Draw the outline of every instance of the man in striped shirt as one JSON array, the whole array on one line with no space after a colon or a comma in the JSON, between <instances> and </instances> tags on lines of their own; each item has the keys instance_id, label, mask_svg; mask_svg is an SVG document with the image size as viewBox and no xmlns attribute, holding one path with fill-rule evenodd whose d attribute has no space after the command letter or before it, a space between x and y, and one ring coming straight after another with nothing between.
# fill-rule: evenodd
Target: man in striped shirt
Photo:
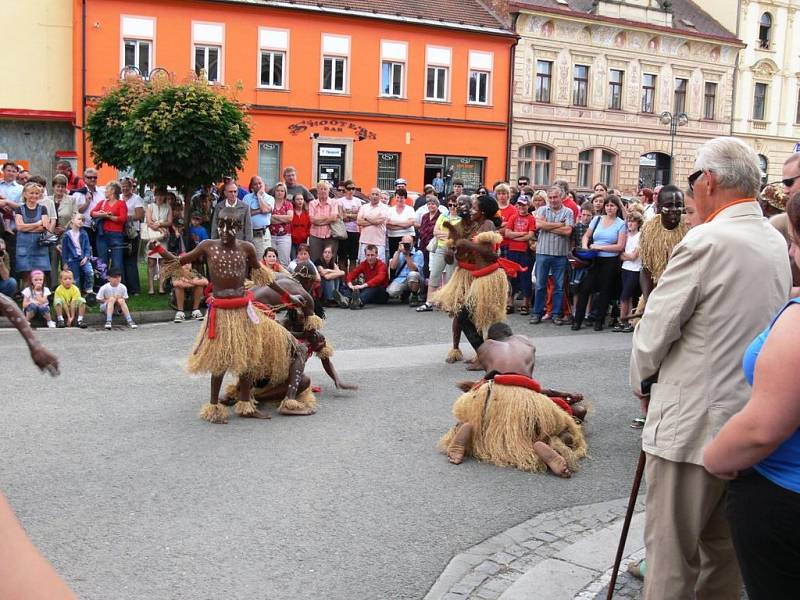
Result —
<instances>
[{"instance_id":1,"label":"man in striped shirt","mask_svg":"<svg viewBox=\"0 0 800 600\"><path fill-rule=\"evenodd\" d=\"M566 270L574 219L572 211L563 205L563 189L555 184L548 189L548 204L536 211L537 244L535 269L536 287L533 314L530 320L532 324L541 323L547 296L547 279L552 275L554 281L552 322L556 325L562 325L566 322L560 313L563 297L563 283Z\"/></svg>"}]
</instances>

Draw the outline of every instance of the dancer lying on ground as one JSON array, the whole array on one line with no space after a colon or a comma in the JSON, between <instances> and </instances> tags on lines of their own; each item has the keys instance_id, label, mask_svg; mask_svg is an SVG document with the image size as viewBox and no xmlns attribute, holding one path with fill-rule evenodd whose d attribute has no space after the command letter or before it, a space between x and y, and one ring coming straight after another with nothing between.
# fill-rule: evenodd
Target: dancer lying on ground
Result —
<instances>
[{"instance_id":1,"label":"dancer lying on ground","mask_svg":"<svg viewBox=\"0 0 800 600\"><path fill-rule=\"evenodd\" d=\"M489 328L487 339L478 350L478 358L488 371L486 377L477 383L463 382L458 386L466 392L453 404L453 414L459 422L439 441L439 450L447 454L451 463L460 464L466 454L501 467L512 466L525 471L543 472L549 468L553 473L562 477L569 477L576 471L578 459L585 457L588 449L582 429L576 422L585 417L586 408L573 405L583 399L580 394L544 389L531 377L535 362L535 348L527 337L514 334L506 323L496 323Z\"/></svg>"},{"instance_id":2,"label":"dancer lying on ground","mask_svg":"<svg viewBox=\"0 0 800 600\"><path fill-rule=\"evenodd\" d=\"M302 298L288 293L275 281L273 272L259 264L254 247L251 243L237 239L239 222L236 210L224 208L219 214L217 223L220 239L204 240L196 248L180 257L175 257L156 242L150 246L166 260L161 274L167 278L182 265L206 258L214 294L206 299L209 309L206 321L198 336L188 362L189 373L211 373L210 400L201 410L200 417L213 423L227 423L228 409L220 403L219 393L225 373L231 371L239 376L239 394L234 410L242 417L269 418L267 414L259 411L251 395L251 381L267 378L274 381L301 381L303 360L290 333L274 320L274 315L266 306L254 304L253 292L245 289L245 279L249 278L257 285L267 285L280 294L284 303L301 304ZM295 399L287 395L279 410L280 414L299 415L313 414L313 410L301 408Z\"/></svg>"}]
</instances>

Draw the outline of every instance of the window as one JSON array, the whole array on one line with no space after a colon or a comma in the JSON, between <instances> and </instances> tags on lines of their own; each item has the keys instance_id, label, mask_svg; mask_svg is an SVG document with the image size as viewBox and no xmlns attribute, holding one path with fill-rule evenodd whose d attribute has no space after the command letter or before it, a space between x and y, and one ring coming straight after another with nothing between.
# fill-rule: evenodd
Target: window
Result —
<instances>
[{"instance_id":1,"label":"window","mask_svg":"<svg viewBox=\"0 0 800 600\"><path fill-rule=\"evenodd\" d=\"M768 165L769 165L767 157L759 153L757 156L758 157L760 173L761 184L766 186L768 175Z\"/></svg>"},{"instance_id":2,"label":"window","mask_svg":"<svg viewBox=\"0 0 800 600\"><path fill-rule=\"evenodd\" d=\"M399 177L400 169L399 171L400 153L392 152L379 152L377 166L377 186L382 190L393 190L395 186L394 182Z\"/></svg>"},{"instance_id":3,"label":"window","mask_svg":"<svg viewBox=\"0 0 800 600\"><path fill-rule=\"evenodd\" d=\"M765 120L766 109L767 83L756 83L754 89L753 114L753 120Z\"/></svg>"},{"instance_id":4,"label":"window","mask_svg":"<svg viewBox=\"0 0 800 600\"><path fill-rule=\"evenodd\" d=\"M716 100L717 84L712 82L705 82L704 105L704 118L712 121L715 117Z\"/></svg>"},{"instance_id":5,"label":"window","mask_svg":"<svg viewBox=\"0 0 800 600\"><path fill-rule=\"evenodd\" d=\"M578 188L589 188L591 184L593 150L586 150L578 154L578 167L577 184Z\"/></svg>"},{"instance_id":6,"label":"window","mask_svg":"<svg viewBox=\"0 0 800 600\"><path fill-rule=\"evenodd\" d=\"M574 65L573 88L573 93L572 104L576 106L587 106L588 94L588 79L589 67L585 65Z\"/></svg>"},{"instance_id":7,"label":"window","mask_svg":"<svg viewBox=\"0 0 800 600\"><path fill-rule=\"evenodd\" d=\"M471 103L484 104L488 104L489 78L489 73L482 71L477 71L471 70L469 76L469 92L468 101Z\"/></svg>"},{"instance_id":8,"label":"window","mask_svg":"<svg viewBox=\"0 0 800 600\"><path fill-rule=\"evenodd\" d=\"M772 19L770 13L763 13L760 19L759 24L758 46L762 49L769 49L770 45L770 38L772 23Z\"/></svg>"},{"instance_id":9,"label":"window","mask_svg":"<svg viewBox=\"0 0 800 600\"><path fill-rule=\"evenodd\" d=\"M451 64L452 48L426 46L426 66L425 99L436 101L447 101L449 98L449 72Z\"/></svg>"},{"instance_id":10,"label":"window","mask_svg":"<svg viewBox=\"0 0 800 600\"><path fill-rule=\"evenodd\" d=\"M609 189L613 187L615 160L615 156L613 153L603 150L601 153L601 162L600 181L606 185Z\"/></svg>"},{"instance_id":11,"label":"window","mask_svg":"<svg viewBox=\"0 0 800 600\"><path fill-rule=\"evenodd\" d=\"M644 113L653 113L655 109L656 76L656 75L643 73L642 88L642 100L641 111Z\"/></svg>"},{"instance_id":12,"label":"window","mask_svg":"<svg viewBox=\"0 0 800 600\"><path fill-rule=\"evenodd\" d=\"M350 37L327 34L322 34L322 70L321 91L329 93L346 93L348 89L348 61L350 53Z\"/></svg>"},{"instance_id":13,"label":"window","mask_svg":"<svg viewBox=\"0 0 800 600\"><path fill-rule=\"evenodd\" d=\"M132 40L126 39L124 42L124 66L136 68L143 77L147 77L151 69L150 64L151 49L152 45L150 41L142 40Z\"/></svg>"},{"instance_id":14,"label":"window","mask_svg":"<svg viewBox=\"0 0 800 600\"><path fill-rule=\"evenodd\" d=\"M451 181L457 179L463 180L465 193L471 193L475 192L484 180L484 168L485 158L462 156L445 156L445 173L452 173Z\"/></svg>"},{"instance_id":15,"label":"window","mask_svg":"<svg viewBox=\"0 0 800 600\"><path fill-rule=\"evenodd\" d=\"M381 96L399 98L405 97L405 70L407 58L407 43L393 41L381 40L381 71L380 88L379 93Z\"/></svg>"},{"instance_id":16,"label":"window","mask_svg":"<svg viewBox=\"0 0 800 600\"><path fill-rule=\"evenodd\" d=\"M193 63L192 67L196 74L204 74L209 83L221 83L223 79L223 59L224 25L220 24L200 22L192 22L193 46Z\"/></svg>"},{"instance_id":17,"label":"window","mask_svg":"<svg viewBox=\"0 0 800 600\"><path fill-rule=\"evenodd\" d=\"M258 146L259 150L258 161L258 174L264 181L268 189L280 180L281 142L259 141Z\"/></svg>"},{"instance_id":18,"label":"window","mask_svg":"<svg viewBox=\"0 0 800 600\"><path fill-rule=\"evenodd\" d=\"M447 79L448 69L445 67L427 67L426 90L426 99L431 100L438 100L442 101L446 100Z\"/></svg>"},{"instance_id":19,"label":"window","mask_svg":"<svg viewBox=\"0 0 800 600\"><path fill-rule=\"evenodd\" d=\"M381 95L389 97L403 97L403 78L404 64L397 62L383 61L381 75Z\"/></svg>"},{"instance_id":20,"label":"window","mask_svg":"<svg viewBox=\"0 0 800 600\"><path fill-rule=\"evenodd\" d=\"M688 80L683 78L675 78L674 103L674 114L677 115L685 111L686 105L686 96Z\"/></svg>"},{"instance_id":21,"label":"window","mask_svg":"<svg viewBox=\"0 0 800 600\"><path fill-rule=\"evenodd\" d=\"M549 103L551 100L551 93L552 67L553 63L549 61L538 60L536 70L536 79L535 98L536 102L540 102Z\"/></svg>"},{"instance_id":22,"label":"window","mask_svg":"<svg viewBox=\"0 0 800 600\"><path fill-rule=\"evenodd\" d=\"M621 110L622 106L622 96L624 72L622 70L612 69L610 70L609 85L609 109L616 110Z\"/></svg>"},{"instance_id":23,"label":"window","mask_svg":"<svg viewBox=\"0 0 800 600\"><path fill-rule=\"evenodd\" d=\"M518 176L525 176L530 178L532 184L537 185L549 185L551 182L551 171L552 167L553 153L551 149L545 146L531 144L519 148L518 161Z\"/></svg>"},{"instance_id":24,"label":"window","mask_svg":"<svg viewBox=\"0 0 800 600\"><path fill-rule=\"evenodd\" d=\"M286 89L288 72L287 65L289 34L287 30L263 28L259 29L259 83L260 87L280 89Z\"/></svg>"}]
</instances>

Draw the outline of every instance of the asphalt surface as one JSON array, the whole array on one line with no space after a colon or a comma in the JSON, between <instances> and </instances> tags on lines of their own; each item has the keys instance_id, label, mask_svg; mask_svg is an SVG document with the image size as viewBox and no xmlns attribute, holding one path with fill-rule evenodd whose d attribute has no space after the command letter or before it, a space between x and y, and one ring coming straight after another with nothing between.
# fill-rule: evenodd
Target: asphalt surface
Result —
<instances>
[{"instance_id":1,"label":"asphalt surface","mask_svg":"<svg viewBox=\"0 0 800 600\"><path fill-rule=\"evenodd\" d=\"M306 418L273 416L270 422L232 418L228 426L212 425L196 418L209 389L207 378L187 376L182 369L198 323L143 325L137 330L39 330L40 339L60 357L62 374L57 380L39 374L30 361L24 344L14 330L0 330L3 360L4 414L0 439L0 485L29 534L81 598L100 600L265 599L421 599L453 555L541 512L627 496L638 453L638 433L627 426L638 406L626 387L630 335L571 331L547 323L531 327L523 316L512 315L509 322L518 332L531 334L538 347L536 377L547 386L584 392L595 409L587 422L591 457L570 481L470 461L456 467L435 451L438 438L452 425L451 404L458 394L453 382L470 377L461 366L444 364L451 323L442 313L418 314L407 307L387 306L355 311L331 310L325 332L337 351L333 359L344 380L359 384L357 392L336 392L315 358L308 364L314 380L323 386L318 414Z\"/></svg>"}]
</instances>

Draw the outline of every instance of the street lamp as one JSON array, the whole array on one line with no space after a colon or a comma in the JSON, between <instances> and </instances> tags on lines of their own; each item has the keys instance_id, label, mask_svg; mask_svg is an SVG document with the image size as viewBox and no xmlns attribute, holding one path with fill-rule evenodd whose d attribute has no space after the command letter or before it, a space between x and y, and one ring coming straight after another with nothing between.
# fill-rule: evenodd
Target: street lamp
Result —
<instances>
[{"instance_id":1,"label":"street lamp","mask_svg":"<svg viewBox=\"0 0 800 600\"><path fill-rule=\"evenodd\" d=\"M689 120L687 113L681 112L675 115L668 111L665 111L660 114L659 119L662 124L669 125L670 129L671 144L670 149L670 171L669 184L672 181L674 168L674 143L678 127L687 125Z\"/></svg>"}]
</instances>

